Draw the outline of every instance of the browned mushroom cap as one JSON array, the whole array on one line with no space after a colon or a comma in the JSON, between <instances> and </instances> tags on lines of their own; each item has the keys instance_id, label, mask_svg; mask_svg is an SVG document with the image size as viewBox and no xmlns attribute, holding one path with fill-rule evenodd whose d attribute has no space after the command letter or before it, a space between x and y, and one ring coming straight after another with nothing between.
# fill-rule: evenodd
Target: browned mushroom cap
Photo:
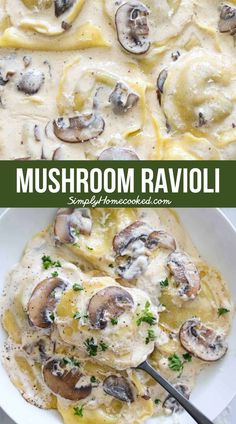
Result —
<instances>
[{"instance_id":1,"label":"browned mushroom cap","mask_svg":"<svg viewBox=\"0 0 236 424\"><path fill-rule=\"evenodd\" d=\"M53 121L53 130L56 137L65 142L72 143L76 143L85 142L95 138L99 136L103 132L105 127L105 123L102 117L94 113L78 114L77 116L66 119L66 118L61 117Z\"/></svg>"},{"instance_id":2,"label":"browned mushroom cap","mask_svg":"<svg viewBox=\"0 0 236 424\"><path fill-rule=\"evenodd\" d=\"M150 47L150 42L148 38L149 34L149 29L147 19L148 14L149 16L149 10L145 5L138 1L128 1L123 4L118 8L115 16L115 20L117 32L118 39L123 48L129 52L135 54L142 54L148 51Z\"/></svg>"},{"instance_id":3,"label":"browned mushroom cap","mask_svg":"<svg viewBox=\"0 0 236 424\"><path fill-rule=\"evenodd\" d=\"M179 293L180 296L185 296L190 299L194 299L197 295L200 289L200 277L197 269L195 265L187 255L183 252L175 251L168 256L168 260L167 265L171 273L174 277L176 284L180 286Z\"/></svg>"},{"instance_id":4,"label":"browned mushroom cap","mask_svg":"<svg viewBox=\"0 0 236 424\"><path fill-rule=\"evenodd\" d=\"M133 388L131 384L127 379L123 377L119 377L115 375L111 375L104 380L103 384L103 388L105 392L105 393L118 399L121 401L128 402L134 402L134 392Z\"/></svg>"},{"instance_id":5,"label":"browned mushroom cap","mask_svg":"<svg viewBox=\"0 0 236 424\"><path fill-rule=\"evenodd\" d=\"M214 329L210 328L203 324L199 318L193 318L188 320L184 323L180 329L179 335L180 341L182 345L188 352L202 360L211 362L216 361L220 359L224 356L227 351L228 347L223 334L217 333Z\"/></svg>"},{"instance_id":6,"label":"browned mushroom cap","mask_svg":"<svg viewBox=\"0 0 236 424\"><path fill-rule=\"evenodd\" d=\"M21 74L21 76L17 84L17 86L18 90L24 92L25 94L32 95L37 93L41 87L44 81L44 75L40 70L32 69Z\"/></svg>"},{"instance_id":7,"label":"browned mushroom cap","mask_svg":"<svg viewBox=\"0 0 236 424\"><path fill-rule=\"evenodd\" d=\"M42 281L36 286L33 292L29 301L28 308L28 313L29 319L32 324L37 327L44 328L48 328L52 325L53 319L52 315L56 305L58 299L61 293L66 289L67 285L65 281L58 277L54 278L49 278Z\"/></svg>"},{"instance_id":8,"label":"browned mushroom cap","mask_svg":"<svg viewBox=\"0 0 236 424\"><path fill-rule=\"evenodd\" d=\"M116 318L126 311L132 309L134 304L132 296L124 289L120 287L114 286L109 286L97 292L90 300L88 307L88 314L90 322L93 327L97 329L104 329L107 325L107 320L109 317Z\"/></svg>"},{"instance_id":9,"label":"browned mushroom cap","mask_svg":"<svg viewBox=\"0 0 236 424\"><path fill-rule=\"evenodd\" d=\"M54 233L56 240L62 243L74 243L76 240L76 232L87 235L91 234L92 226L92 220L90 210L86 208L80 208L76 209L70 208L62 208L57 211L54 227Z\"/></svg>"},{"instance_id":10,"label":"browned mushroom cap","mask_svg":"<svg viewBox=\"0 0 236 424\"><path fill-rule=\"evenodd\" d=\"M180 404L175 398L170 395L169 394L163 403L163 408L164 408L168 410L172 412L170 413L177 413L182 412L183 408ZM189 399L190 395L190 391L188 387L184 384L179 383L174 385L175 389L179 392L187 399Z\"/></svg>"},{"instance_id":11,"label":"browned mushroom cap","mask_svg":"<svg viewBox=\"0 0 236 424\"><path fill-rule=\"evenodd\" d=\"M219 31L223 33L226 32L230 32L231 35L234 35L236 32L236 8L233 8L227 5L224 5L221 10L220 18L219 23Z\"/></svg>"},{"instance_id":12,"label":"browned mushroom cap","mask_svg":"<svg viewBox=\"0 0 236 424\"><path fill-rule=\"evenodd\" d=\"M161 247L166 249L175 250L176 248L176 242L173 236L166 232L167 231L160 230L159 231L155 231L151 232L148 237L145 245L149 250L153 250L158 247Z\"/></svg>"},{"instance_id":13,"label":"browned mushroom cap","mask_svg":"<svg viewBox=\"0 0 236 424\"><path fill-rule=\"evenodd\" d=\"M92 384L84 384L79 387L79 382L82 376L82 375L78 367L67 365L62 360L56 359L52 359L45 364L43 368L43 374L44 380L46 384L53 393L71 401L77 401L85 398L91 394L92 388Z\"/></svg>"},{"instance_id":14,"label":"browned mushroom cap","mask_svg":"<svg viewBox=\"0 0 236 424\"><path fill-rule=\"evenodd\" d=\"M143 248L148 236L151 232L150 227L145 223L141 221L136 221L121 231L120 233L116 234L113 240L113 248L116 254L123 256L124 255L129 255L137 253L139 255L144 252Z\"/></svg>"},{"instance_id":15,"label":"browned mushroom cap","mask_svg":"<svg viewBox=\"0 0 236 424\"><path fill-rule=\"evenodd\" d=\"M165 69L163 69L160 73L157 79L157 95L160 106L161 104L161 96L163 93L164 85L168 75L168 71Z\"/></svg>"},{"instance_id":16,"label":"browned mushroom cap","mask_svg":"<svg viewBox=\"0 0 236 424\"><path fill-rule=\"evenodd\" d=\"M109 97L109 101L112 105L114 113L117 114L122 114L127 112L127 111L135 106L139 100L139 96L135 93L130 90L124 83L120 82L118 82L115 88Z\"/></svg>"},{"instance_id":17,"label":"browned mushroom cap","mask_svg":"<svg viewBox=\"0 0 236 424\"><path fill-rule=\"evenodd\" d=\"M75 0L54 0L55 16L58 17L60 16L73 6Z\"/></svg>"},{"instance_id":18,"label":"browned mushroom cap","mask_svg":"<svg viewBox=\"0 0 236 424\"><path fill-rule=\"evenodd\" d=\"M132 150L125 148L113 147L112 147L105 149L100 155L97 160L139 160L139 158L137 154Z\"/></svg>"}]
</instances>

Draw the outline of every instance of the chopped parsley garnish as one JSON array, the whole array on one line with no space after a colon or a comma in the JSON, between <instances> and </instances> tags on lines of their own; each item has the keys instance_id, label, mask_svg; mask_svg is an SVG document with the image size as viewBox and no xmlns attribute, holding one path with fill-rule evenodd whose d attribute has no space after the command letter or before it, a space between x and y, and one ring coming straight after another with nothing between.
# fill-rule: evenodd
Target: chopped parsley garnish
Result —
<instances>
[{"instance_id":1,"label":"chopped parsley garnish","mask_svg":"<svg viewBox=\"0 0 236 424\"><path fill-rule=\"evenodd\" d=\"M89 251L93 251L95 249L91 247L89 247L91 246L86 246Z\"/></svg>"},{"instance_id":2,"label":"chopped parsley garnish","mask_svg":"<svg viewBox=\"0 0 236 424\"><path fill-rule=\"evenodd\" d=\"M225 308L221 307L222 308L218 308L218 315L219 317L225 315L225 314L230 312L231 311Z\"/></svg>"},{"instance_id":3,"label":"chopped parsley garnish","mask_svg":"<svg viewBox=\"0 0 236 424\"><path fill-rule=\"evenodd\" d=\"M161 402L161 400L159 399L155 399L154 403L157 405L159 405Z\"/></svg>"},{"instance_id":4,"label":"chopped parsley garnish","mask_svg":"<svg viewBox=\"0 0 236 424\"><path fill-rule=\"evenodd\" d=\"M150 329L148 330L148 334L145 341L147 345L148 344L150 343L148 342L155 341L156 337L154 330Z\"/></svg>"},{"instance_id":5,"label":"chopped parsley garnish","mask_svg":"<svg viewBox=\"0 0 236 424\"><path fill-rule=\"evenodd\" d=\"M48 256L44 255L41 259L42 260L42 264L44 268L45 269L49 269L51 267L61 267L61 263L57 260L58 261L53 261L50 256Z\"/></svg>"},{"instance_id":6,"label":"chopped parsley garnish","mask_svg":"<svg viewBox=\"0 0 236 424\"><path fill-rule=\"evenodd\" d=\"M73 319L78 320L82 317L81 316L80 311L79 313L78 311L74 313L73 318Z\"/></svg>"},{"instance_id":7,"label":"chopped parsley garnish","mask_svg":"<svg viewBox=\"0 0 236 424\"><path fill-rule=\"evenodd\" d=\"M111 318L111 323L113 326L118 324L118 319L116 318Z\"/></svg>"},{"instance_id":8,"label":"chopped parsley garnish","mask_svg":"<svg viewBox=\"0 0 236 424\"><path fill-rule=\"evenodd\" d=\"M90 357L91 356L95 356L97 355L98 347L94 340L93 336L92 338L88 339L86 339L85 344L86 349Z\"/></svg>"},{"instance_id":9,"label":"chopped parsley garnish","mask_svg":"<svg viewBox=\"0 0 236 424\"><path fill-rule=\"evenodd\" d=\"M81 364L80 363L78 360L72 357L73 358L68 358L64 357L63 360L63 362L66 366L67 364L72 365L78 367L80 367Z\"/></svg>"},{"instance_id":10,"label":"chopped parsley garnish","mask_svg":"<svg viewBox=\"0 0 236 424\"><path fill-rule=\"evenodd\" d=\"M84 411L83 412L84 407L81 405L82 406L77 406L73 408L74 410L74 415L76 416L83 417L83 413Z\"/></svg>"},{"instance_id":11,"label":"chopped parsley garnish","mask_svg":"<svg viewBox=\"0 0 236 424\"><path fill-rule=\"evenodd\" d=\"M74 283L72 287L74 291L83 291L84 289L80 284L76 283L75 284Z\"/></svg>"},{"instance_id":12,"label":"chopped parsley garnish","mask_svg":"<svg viewBox=\"0 0 236 424\"><path fill-rule=\"evenodd\" d=\"M138 314L139 316L139 318L137 320L137 325L140 326L142 322L146 322L147 323L151 326L155 324L156 322L156 318L150 310L150 302L146 302L145 307L145 309L140 312L142 313Z\"/></svg>"},{"instance_id":13,"label":"chopped parsley garnish","mask_svg":"<svg viewBox=\"0 0 236 424\"><path fill-rule=\"evenodd\" d=\"M168 365L171 370L182 373L184 366L185 363L193 361L192 360L192 356L187 351L186 353L182 355L183 359L177 354L175 353L172 355L168 357Z\"/></svg>"},{"instance_id":14,"label":"chopped parsley garnish","mask_svg":"<svg viewBox=\"0 0 236 424\"><path fill-rule=\"evenodd\" d=\"M91 338L86 340L84 344L85 344L86 349L90 357L91 356L96 356L98 352L98 350L102 351L106 351L108 349L108 345L104 342L102 341L97 345L93 337Z\"/></svg>"},{"instance_id":15,"label":"chopped parsley garnish","mask_svg":"<svg viewBox=\"0 0 236 424\"><path fill-rule=\"evenodd\" d=\"M170 369L177 372L181 372L183 370L183 366L184 364L182 359L175 353L174 354L168 357L168 365Z\"/></svg>"},{"instance_id":16,"label":"chopped parsley garnish","mask_svg":"<svg viewBox=\"0 0 236 424\"><path fill-rule=\"evenodd\" d=\"M186 353L182 355L185 361L187 362L191 362L192 360L192 355L191 354L187 352L188 353Z\"/></svg>"},{"instance_id":17,"label":"chopped parsley garnish","mask_svg":"<svg viewBox=\"0 0 236 424\"><path fill-rule=\"evenodd\" d=\"M58 277L58 275L59 275L57 271L55 271L51 273L52 277Z\"/></svg>"},{"instance_id":18,"label":"chopped parsley garnish","mask_svg":"<svg viewBox=\"0 0 236 424\"><path fill-rule=\"evenodd\" d=\"M99 344L99 348L100 347L102 351L106 351L108 349L108 345L104 342L102 340Z\"/></svg>"},{"instance_id":19,"label":"chopped parsley garnish","mask_svg":"<svg viewBox=\"0 0 236 424\"><path fill-rule=\"evenodd\" d=\"M90 381L92 383L97 383L98 382L95 376L91 376Z\"/></svg>"},{"instance_id":20,"label":"chopped parsley garnish","mask_svg":"<svg viewBox=\"0 0 236 424\"><path fill-rule=\"evenodd\" d=\"M53 312L49 312L48 316L51 322L54 322L55 320L55 316Z\"/></svg>"},{"instance_id":21,"label":"chopped parsley garnish","mask_svg":"<svg viewBox=\"0 0 236 424\"><path fill-rule=\"evenodd\" d=\"M165 288L169 286L169 282L167 277L166 279L160 282L160 286L161 288Z\"/></svg>"}]
</instances>

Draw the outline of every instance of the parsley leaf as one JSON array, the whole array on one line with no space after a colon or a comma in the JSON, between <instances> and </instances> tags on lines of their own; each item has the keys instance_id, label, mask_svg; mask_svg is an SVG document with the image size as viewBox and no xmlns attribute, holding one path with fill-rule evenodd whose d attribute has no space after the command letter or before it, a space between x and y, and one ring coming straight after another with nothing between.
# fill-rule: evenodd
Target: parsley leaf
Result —
<instances>
[{"instance_id":1,"label":"parsley leaf","mask_svg":"<svg viewBox=\"0 0 236 424\"><path fill-rule=\"evenodd\" d=\"M169 286L169 282L167 277L166 279L160 282L160 286L161 288L165 288Z\"/></svg>"},{"instance_id":2,"label":"parsley leaf","mask_svg":"<svg viewBox=\"0 0 236 424\"><path fill-rule=\"evenodd\" d=\"M193 361L192 360L192 356L190 353L186 352L186 353L182 355L183 359L177 354L175 353L172 355L168 357L168 367L174 371L182 373L184 366L185 363Z\"/></svg>"},{"instance_id":3,"label":"parsley leaf","mask_svg":"<svg viewBox=\"0 0 236 424\"><path fill-rule=\"evenodd\" d=\"M83 417L83 411L84 407L81 405L79 406L77 406L73 408L74 410L74 415L76 416Z\"/></svg>"},{"instance_id":4,"label":"parsley leaf","mask_svg":"<svg viewBox=\"0 0 236 424\"><path fill-rule=\"evenodd\" d=\"M159 405L161 402L161 400L159 399L155 399L154 403L157 405Z\"/></svg>"},{"instance_id":5,"label":"parsley leaf","mask_svg":"<svg viewBox=\"0 0 236 424\"><path fill-rule=\"evenodd\" d=\"M86 339L85 344L84 342L87 351L90 357L94 356L93 357L97 355L98 347L94 340L93 336L92 338L88 339Z\"/></svg>"},{"instance_id":6,"label":"parsley leaf","mask_svg":"<svg viewBox=\"0 0 236 424\"><path fill-rule=\"evenodd\" d=\"M118 324L118 319L116 318L111 318L111 323L113 326Z\"/></svg>"},{"instance_id":7,"label":"parsley leaf","mask_svg":"<svg viewBox=\"0 0 236 424\"><path fill-rule=\"evenodd\" d=\"M95 249L91 247L89 247L91 246L86 246L89 251L93 251Z\"/></svg>"},{"instance_id":8,"label":"parsley leaf","mask_svg":"<svg viewBox=\"0 0 236 424\"><path fill-rule=\"evenodd\" d=\"M101 351L105 351L108 349L108 345L103 341L100 342L99 345L97 345L93 337L91 338L86 340L84 344L85 344L86 349L90 357L91 356L96 356L98 352L98 348Z\"/></svg>"},{"instance_id":9,"label":"parsley leaf","mask_svg":"<svg viewBox=\"0 0 236 424\"><path fill-rule=\"evenodd\" d=\"M48 256L44 255L41 259L42 261L42 265L44 269L49 269L51 267L61 267L61 263L57 260L58 261L53 261L50 256Z\"/></svg>"},{"instance_id":10,"label":"parsley leaf","mask_svg":"<svg viewBox=\"0 0 236 424\"><path fill-rule=\"evenodd\" d=\"M181 372L183 370L183 366L184 364L180 357L175 353L174 354L168 357L168 365L170 369L177 372Z\"/></svg>"},{"instance_id":11,"label":"parsley leaf","mask_svg":"<svg viewBox=\"0 0 236 424\"><path fill-rule=\"evenodd\" d=\"M48 317L51 322L54 322L55 320L55 314L51 311L50 313L49 311Z\"/></svg>"},{"instance_id":12,"label":"parsley leaf","mask_svg":"<svg viewBox=\"0 0 236 424\"><path fill-rule=\"evenodd\" d=\"M73 318L73 319L78 320L82 317L81 316L80 311L79 313L78 311L74 313Z\"/></svg>"},{"instance_id":13,"label":"parsley leaf","mask_svg":"<svg viewBox=\"0 0 236 424\"><path fill-rule=\"evenodd\" d=\"M72 287L74 291L83 291L84 289L80 284L76 283L75 284L74 283Z\"/></svg>"},{"instance_id":14,"label":"parsley leaf","mask_svg":"<svg viewBox=\"0 0 236 424\"><path fill-rule=\"evenodd\" d=\"M79 366L81 365L79 361L73 357L71 358L64 357L62 361L63 361L63 364L68 365L66 364L72 365L77 367L81 367Z\"/></svg>"},{"instance_id":15,"label":"parsley leaf","mask_svg":"<svg viewBox=\"0 0 236 424\"><path fill-rule=\"evenodd\" d=\"M98 382L95 376L91 376L90 381L92 383L97 383Z\"/></svg>"},{"instance_id":16,"label":"parsley leaf","mask_svg":"<svg viewBox=\"0 0 236 424\"><path fill-rule=\"evenodd\" d=\"M156 318L153 314L149 309L151 305L150 306L150 302L146 302L145 307L145 309L141 311L141 314L137 320L137 325L140 326L142 322L146 322L147 323L151 326L155 324L156 322Z\"/></svg>"},{"instance_id":17,"label":"parsley leaf","mask_svg":"<svg viewBox=\"0 0 236 424\"><path fill-rule=\"evenodd\" d=\"M106 351L108 349L108 345L104 342L102 340L99 344L99 346L102 351Z\"/></svg>"},{"instance_id":18,"label":"parsley leaf","mask_svg":"<svg viewBox=\"0 0 236 424\"><path fill-rule=\"evenodd\" d=\"M192 360L192 355L190 353L186 352L186 353L182 355L185 361L187 362L191 362Z\"/></svg>"},{"instance_id":19,"label":"parsley leaf","mask_svg":"<svg viewBox=\"0 0 236 424\"><path fill-rule=\"evenodd\" d=\"M218 308L218 315L219 317L225 315L225 314L230 312L231 311L225 308L221 307L222 308Z\"/></svg>"},{"instance_id":20,"label":"parsley leaf","mask_svg":"<svg viewBox=\"0 0 236 424\"><path fill-rule=\"evenodd\" d=\"M154 341L155 341L156 337L154 330L150 329L148 330L148 334L145 341L146 344L149 344L149 342Z\"/></svg>"},{"instance_id":21,"label":"parsley leaf","mask_svg":"<svg viewBox=\"0 0 236 424\"><path fill-rule=\"evenodd\" d=\"M51 273L52 277L58 277L58 275L59 275L57 271L55 271Z\"/></svg>"}]
</instances>

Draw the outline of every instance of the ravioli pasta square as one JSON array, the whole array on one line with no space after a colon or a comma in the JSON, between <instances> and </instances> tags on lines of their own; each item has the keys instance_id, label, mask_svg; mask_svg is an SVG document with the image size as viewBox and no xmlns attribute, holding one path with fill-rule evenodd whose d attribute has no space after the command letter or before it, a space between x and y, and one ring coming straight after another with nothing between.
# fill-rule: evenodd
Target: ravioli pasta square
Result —
<instances>
[{"instance_id":1,"label":"ravioli pasta square","mask_svg":"<svg viewBox=\"0 0 236 424\"><path fill-rule=\"evenodd\" d=\"M142 159L153 160L183 159L192 160L236 159L236 97L235 58L236 2L232 0L224 3L220 0L199 1L187 0L31 0L0 0L0 159L38 159L61 160L65 159L134 160Z\"/></svg>"},{"instance_id":2,"label":"ravioli pasta square","mask_svg":"<svg viewBox=\"0 0 236 424\"><path fill-rule=\"evenodd\" d=\"M227 352L227 339L235 309L227 285L218 271L208 265L200 255L184 230L175 211L166 209L67 209L58 209L53 223L33 237L28 243L20 261L8 275L1 305L2 322L7 334L3 355L3 363L12 382L28 402L43 409L57 410L65 424L145 424L148 418L165 416L181 412L181 406L172 398L152 378L137 367L146 359L186 397L190 397L199 373L213 362L219 361Z\"/></svg>"}]
</instances>

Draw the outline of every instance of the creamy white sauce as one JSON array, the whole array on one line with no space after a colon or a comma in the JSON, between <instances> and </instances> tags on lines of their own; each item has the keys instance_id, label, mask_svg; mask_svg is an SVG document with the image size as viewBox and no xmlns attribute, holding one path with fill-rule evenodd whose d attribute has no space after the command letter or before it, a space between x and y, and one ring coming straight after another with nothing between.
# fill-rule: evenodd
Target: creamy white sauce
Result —
<instances>
[{"instance_id":1,"label":"creamy white sauce","mask_svg":"<svg viewBox=\"0 0 236 424\"><path fill-rule=\"evenodd\" d=\"M56 19L52 2L0 0L0 39L1 53L0 66L1 76L9 81L0 87L1 106L0 129L0 159L30 158L35 159L97 159L103 150L109 147L128 148L137 153L139 159L236 159L235 130L236 117L235 98L235 54L234 37L228 33L220 33L218 27L222 0L202 1L181 0L167 1L144 0L143 4L147 7L150 47L146 53L139 55L129 53L118 43L115 19L116 10L125 3L106 0L76 0L71 8ZM61 116L72 117L79 113L89 113L93 111L101 115L105 123L104 131L94 139L81 143L69 143L57 138L51 128L53 120ZM117 84L122 84L138 97L138 101L124 113L116 114L109 99ZM44 73L44 81L37 93L30 95L18 90L17 86L22 73L33 69ZM163 87L160 106L156 92L157 77L164 68L168 75ZM73 26L65 30L61 25L64 21ZM229 1L228 6L236 7L235 1Z\"/></svg>"}]
</instances>

